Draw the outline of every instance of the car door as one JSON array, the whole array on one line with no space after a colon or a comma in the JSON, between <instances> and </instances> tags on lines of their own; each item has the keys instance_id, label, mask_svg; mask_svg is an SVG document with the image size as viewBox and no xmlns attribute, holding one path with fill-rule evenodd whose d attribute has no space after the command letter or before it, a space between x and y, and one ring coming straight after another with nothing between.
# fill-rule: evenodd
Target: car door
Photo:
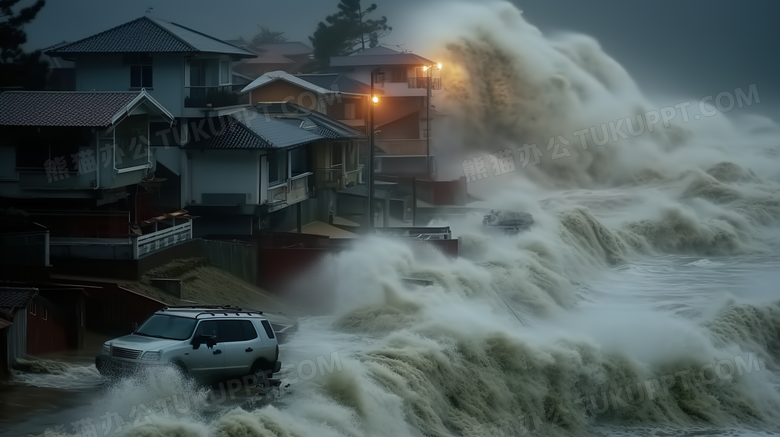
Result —
<instances>
[{"instance_id":1,"label":"car door","mask_svg":"<svg viewBox=\"0 0 780 437\"><path fill-rule=\"evenodd\" d=\"M228 377L242 377L250 374L252 365L257 358L261 356L262 348L258 347L258 334L254 328L253 324L247 320L221 320L219 326L221 338L224 342L225 354L225 371Z\"/></svg>"},{"instance_id":2,"label":"car door","mask_svg":"<svg viewBox=\"0 0 780 437\"><path fill-rule=\"evenodd\" d=\"M222 377L224 373L225 353L222 342L220 342L219 327L218 321L214 320L204 320L196 327L193 339L197 338L201 335L213 336L217 339L217 343L213 347L209 348L206 344L200 344L195 350L193 346L182 356L182 360L186 366L191 375L199 379L206 380L214 380Z\"/></svg>"}]
</instances>

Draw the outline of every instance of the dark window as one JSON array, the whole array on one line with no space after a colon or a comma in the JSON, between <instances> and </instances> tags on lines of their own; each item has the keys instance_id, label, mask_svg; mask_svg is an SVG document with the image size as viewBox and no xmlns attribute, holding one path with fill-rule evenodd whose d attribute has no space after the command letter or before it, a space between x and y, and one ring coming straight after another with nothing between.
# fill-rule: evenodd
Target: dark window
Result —
<instances>
[{"instance_id":1,"label":"dark window","mask_svg":"<svg viewBox=\"0 0 780 437\"><path fill-rule=\"evenodd\" d=\"M331 166L334 167L342 164L343 160L343 145L340 143L333 143L331 151Z\"/></svg>"},{"instance_id":2,"label":"dark window","mask_svg":"<svg viewBox=\"0 0 780 437\"><path fill-rule=\"evenodd\" d=\"M153 88L153 78L152 57L148 54L135 54L127 56L126 60L130 65L130 88Z\"/></svg>"},{"instance_id":3,"label":"dark window","mask_svg":"<svg viewBox=\"0 0 780 437\"><path fill-rule=\"evenodd\" d=\"M390 71L390 82L395 83L403 83L407 82L407 67L394 67L389 69Z\"/></svg>"},{"instance_id":4,"label":"dark window","mask_svg":"<svg viewBox=\"0 0 780 437\"><path fill-rule=\"evenodd\" d=\"M32 303L29 308L30 308L29 313L32 315L36 315L37 309L37 307L35 303Z\"/></svg>"},{"instance_id":5,"label":"dark window","mask_svg":"<svg viewBox=\"0 0 780 437\"><path fill-rule=\"evenodd\" d=\"M219 331L218 329L218 325L217 321L205 321L201 322L196 331L195 336L199 336L203 335L210 336L214 336L218 338Z\"/></svg>"},{"instance_id":6,"label":"dark window","mask_svg":"<svg viewBox=\"0 0 780 437\"><path fill-rule=\"evenodd\" d=\"M229 342L244 341L244 335L242 327L239 321L226 320L222 320L218 322L218 333L219 331L218 340L220 342Z\"/></svg>"},{"instance_id":7,"label":"dark window","mask_svg":"<svg viewBox=\"0 0 780 437\"><path fill-rule=\"evenodd\" d=\"M48 320L48 311L45 307L43 310L43 319L44 321Z\"/></svg>"},{"instance_id":8,"label":"dark window","mask_svg":"<svg viewBox=\"0 0 780 437\"><path fill-rule=\"evenodd\" d=\"M267 320L264 320L261 322L264 328L269 339L271 339L275 338L274 332L270 324Z\"/></svg>"},{"instance_id":9,"label":"dark window","mask_svg":"<svg viewBox=\"0 0 780 437\"><path fill-rule=\"evenodd\" d=\"M243 332L244 336L244 340L252 340L258 337L257 333L253 325L250 321L244 320L240 322Z\"/></svg>"},{"instance_id":10,"label":"dark window","mask_svg":"<svg viewBox=\"0 0 780 437\"><path fill-rule=\"evenodd\" d=\"M16 157L16 168L27 168L31 169L35 168L43 170L46 162L50 159L49 155L48 138L36 138L19 138L18 143Z\"/></svg>"}]
</instances>

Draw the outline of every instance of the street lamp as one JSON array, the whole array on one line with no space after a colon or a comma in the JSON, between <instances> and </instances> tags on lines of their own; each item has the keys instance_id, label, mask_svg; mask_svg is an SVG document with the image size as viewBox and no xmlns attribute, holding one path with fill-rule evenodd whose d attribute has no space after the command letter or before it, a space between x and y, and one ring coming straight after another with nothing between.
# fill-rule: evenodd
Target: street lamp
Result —
<instances>
[{"instance_id":1,"label":"street lamp","mask_svg":"<svg viewBox=\"0 0 780 437\"><path fill-rule=\"evenodd\" d=\"M431 178L430 151L431 124L430 121L430 104L431 92L432 72L434 68L441 70L443 65L439 63L435 66L424 66L423 69L426 73L426 86L427 90L426 111L427 134L426 135L426 160L427 174L429 181Z\"/></svg>"},{"instance_id":2,"label":"street lamp","mask_svg":"<svg viewBox=\"0 0 780 437\"><path fill-rule=\"evenodd\" d=\"M384 73L382 67L372 70L370 75L371 77L371 100L369 103L369 122L367 127L369 135L369 162L368 193L368 226L369 232L374 231L374 147L374 106L378 103L379 99L374 93L374 74L383 75Z\"/></svg>"}]
</instances>

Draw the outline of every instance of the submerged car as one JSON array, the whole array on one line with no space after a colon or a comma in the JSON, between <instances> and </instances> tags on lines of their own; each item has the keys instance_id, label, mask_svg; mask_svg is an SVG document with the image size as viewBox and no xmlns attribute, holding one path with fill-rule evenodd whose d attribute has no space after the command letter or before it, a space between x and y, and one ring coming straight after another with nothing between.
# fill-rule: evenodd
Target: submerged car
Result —
<instances>
[{"instance_id":1,"label":"submerged car","mask_svg":"<svg viewBox=\"0 0 780 437\"><path fill-rule=\"evenodd\" d=\"M520 233L529 230L534 221L532 215L524 212L506 211L499 211L491 210L489 214L484 216L483 221L483 226L489 229L493 229L498 230L510 235Z\"/></svg>"},{"instance_id":2,"label":"submerged car","mask_svg":"<svg viewBox=\"0 0 780 437\"><path fill-rule=\"evenodd\" d=\"M256 382L265 380L280 369L278 340L272 325L262 312L234 307L211 307L207 306L181 307L165 307L156 312L131 334L113 339L104 343L101 353L96 359L96 366L101 374L109 376L135 371L145 366L172 365L199 381L210 383L253 375Z\"/></svg>"}]
</instances>

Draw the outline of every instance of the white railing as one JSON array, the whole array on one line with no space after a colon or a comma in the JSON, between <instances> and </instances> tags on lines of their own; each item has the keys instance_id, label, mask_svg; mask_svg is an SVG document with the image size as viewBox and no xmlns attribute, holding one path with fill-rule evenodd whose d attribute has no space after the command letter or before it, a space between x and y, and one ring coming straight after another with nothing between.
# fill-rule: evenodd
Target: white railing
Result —
<instances>
[{"instance_id":1,"label":"white railing","mask_svg":"<svg viewBox=\"0 0 780 437\"><path fill-rule=\"evenodd\" d=\"M134 240L134 259L144 255L173 245L192 238L192 225L190 220L186 222L163 230L140 236Z\"/></svg>"},{"instance_id":2,"label":"white railing","mask_svg":"<svg viewBox=\"0 0 780 437\"><path fill-rule=\"evenodd\" d=\"M288 203L293 203L307 199L309 194L308 187L308 177L314 173L308 172L296 176L288 180Z\"/></svg>"}]
</instances>

